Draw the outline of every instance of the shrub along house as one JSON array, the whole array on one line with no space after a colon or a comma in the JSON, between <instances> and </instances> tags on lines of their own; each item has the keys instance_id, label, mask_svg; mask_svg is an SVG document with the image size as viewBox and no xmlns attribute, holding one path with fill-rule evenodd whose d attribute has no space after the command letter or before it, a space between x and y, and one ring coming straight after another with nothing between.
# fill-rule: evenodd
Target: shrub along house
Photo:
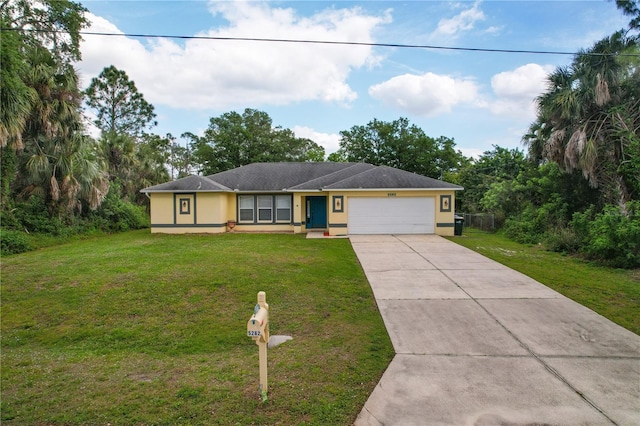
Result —
<instances>
[{"instance_id":1,"label":"shrub along house","mask_svg":"<svg viewBox=\"0 0 640 426\"><path fill-rule=\"evenodd\" d=\"M459 186L386 166L376 166L364 163L255 163L205 177L191 176L141 190L150 198L151 218L151 231L155 233L219 233L231 230L244 231L305 233L311 231L323 231L333 235L356 234L427 234L454 235L455 191L464 189Z\"/></svg>"}]
</instances>

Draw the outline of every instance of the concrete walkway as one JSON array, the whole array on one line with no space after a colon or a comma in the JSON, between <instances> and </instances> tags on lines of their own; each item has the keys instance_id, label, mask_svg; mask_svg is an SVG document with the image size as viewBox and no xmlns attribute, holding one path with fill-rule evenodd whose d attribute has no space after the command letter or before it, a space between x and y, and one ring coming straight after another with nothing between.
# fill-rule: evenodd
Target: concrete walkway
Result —
<instances>
[{"instance_id":1,"label":"concrete walkway","mask_svg":"<svg viewBox=\"0 0 640 426\"><path fill-rule=\"evenodd\" d=\"M371 286L395 350L396 355L358 416L356 425L640 425L640 337L524 275L438 236L387 236L351 236L351 242Z\"/></svg>"}]
</instances>

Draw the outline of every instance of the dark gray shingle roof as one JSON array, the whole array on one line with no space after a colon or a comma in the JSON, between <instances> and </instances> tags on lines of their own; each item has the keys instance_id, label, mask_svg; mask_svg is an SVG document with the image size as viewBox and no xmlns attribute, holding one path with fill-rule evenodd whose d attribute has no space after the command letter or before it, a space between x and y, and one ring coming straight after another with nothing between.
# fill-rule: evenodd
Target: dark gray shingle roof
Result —
<instances>
[{"instance_id":1,"label":"dark gray shingle roof","mask_svg":"<svg viewBox=\"0 0 640 426\"><path fill-rule=\"evenodd\" d=\"M143 189L141 192L226 192L232 191L249 192L278 192L282 191L374 189L446 189L461 190L460 186L441 181L387 166L376 166L365 163L335 163L331 162L313 163L281 163L255 163L205 177L192 176Z\"/></svg>"},{"instance_id":2,"label":"dark gray shingle roof","mask_svg":"<svg viewBox=\"0 0 640 426\"><path fill-rule=\"evenodd\" d=\"M451 189L458 190L463 188L459 186L449 183L402 170L386 166L378 166L349 177L326 186L325 189L426 189Z\"/></svg>"},{"instance_id":3,"label":"dark gray shingle roof","mask_svg":"<svg viewBox=\"0 0 640 426\"><path fill-rule=\"evenodd\" d=\"M375 168L373 165L365 163L345 163L350 165L350 166L312 180L310 180L289 188L289 190L318 190L326 187L334 183L356 175L370 169Z\"/></svg>"},{"instance_id":4,"label":"dark gray shingle roof","mask_svg":"<svg viewBox=\"0 0 640 426\"><path fill-rule=\"evenodd\" d=\"M177 180L149 187L142 190L141 192L193 192L195 191L208 192L229 191L229 188L209 179L210 178L199 176L189 176Z\"/></svg>"},{"instance_id":5,"label":"dark gray shingle roof","mask_svg":"<svg viewBox=\"0 0 640 426\"><path fill-rule=\"evenodd\" d=\"M228 187L240 191L281 191L335 172L349 167L356 163L335 163L331 162L313 163L280 162L276 163L254 163L223 172L208 176L208 178Z\"/></svg>"}]
</instances>

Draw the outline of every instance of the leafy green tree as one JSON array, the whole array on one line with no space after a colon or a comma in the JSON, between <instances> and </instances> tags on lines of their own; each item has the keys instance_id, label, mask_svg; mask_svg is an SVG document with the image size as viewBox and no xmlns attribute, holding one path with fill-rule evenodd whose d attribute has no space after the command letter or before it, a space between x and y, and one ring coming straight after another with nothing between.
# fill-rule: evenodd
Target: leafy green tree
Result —
<instances>
[{"instance_id":1,"label":"leafy green tree","mask_svg":"<svg viewBox=\"0 0 640 426\"><path fill-rule=\"evenodd\" d=\"M17 173L17 158L14 150L6 147L2 148L0 146L0 212L12 209L11 189Z\"/></svg>"},{"instance_id":2,"label":"leafy green tree","mask_svg":"<svg viewBox=\"0 0 640 426\"><path fill-rule=\"evenodd\" d=\"M22 78L27 72L27 65L21 47L21 35L17 32L7 31L2 33L2 49L0 49L0 80L2 84L2 90L0 90L0 148L8 146L13 150L22 148L22 134L32 107L37 97L36 91L25 83ZM2 28L9 27L9 17L2 13L0 17Z\"/></svg>"},{"instance_id":3,"label":"leafy green tree","mask_svg":"<svg viewBox=\"0 0 640 426\"><path fill-rule=\"evenodd\" d=\"M191 154L192 164L196 174L212 174L207 172L211 170L209 163L209 159L213 158L213 148L212 144L207 143L204 137L199 136L191 132L184 132L181 136L181 138L186 140L187 145Z\"/></svg>"},{"instance_id":4,"label":"leafy green tree","mask_svg":"<svg viewBox=\"0 0 640 426\"><path fill-rule=\"evenodd\" d=\"M567 173L562 171L556 163L546 163L537 167L528 161L527 167L520 171L514 179L500 179L492 182L478 203L487 211L494 213L499 224L506 220L507 225L519 224L519 235L512 235L522 242L540 242L533 240L540 239L549 232L558 229L567 227L574 213L584 211L597 201L597 191L589 187L587 183L582 179L579 173ZM523 229L528 229L529 235L523 235ZM525 227L520 226L523 222L527 222Z\"/></svg>"},{"instance_id":5,"label":"leafy green tree","mask_svg":"<svg viewBox=\"0 0 640 426\"><path fill-rule=\"evenodd\" d=\"M640 109L637 104L640 97L640 61L637 56L621 56L621 54L638 53L638 46L635 38L629 37L621 31L596 43L590 50L578 53L571 66L559 68L548 77L549 89L538 98L539 113L537 119L523 139L528 146L531 157L543 161L553 161L569 172L579 170L592 186L600 189L604 202L617 204L624 212L628 202L639 197L637 181L640 181L640 170L628 165L638 164L640 153L637 149L640 138Z\"/></svg>"},{"instance_id":6,"label":"leafy green tree","mask_svg":"<svg viewBox=\"0 0 640 426\"><path fill-rule=\"evenodd\" d=\"M176 144L175 139L170 133L164 136L165 137L155 134L146 134L145 132L142 136L138 144L138 151L137 155L140 160L147 159L150 164L153 163L155 167L165 169L164 175L170 174L173 178L172 150L175 144ZM172 170L167 174L167 169Z\"/></svg>"},{"instance_id":7,"label":"leafy green tree","mask_svg":"<svg viewBox=\"0 0 640 426\"><path fill-rule=\"evenodd\" d=\"M4 207L8 205L11 185L16 176L16 155L15 151L24 147L22 140L22 134L32 107L37 97L36 91L25 83L21 77L26 74L27 67L20 49L21 38L19 32L2 32L2 49L0 49L0 80L1 84L0 95L0 176L1 183L0 204ZM3 28L9 28L9 17L2 13L0 17L0 23Z\"/></svg>"},{"instance_id":8,"label":"leafy green tree","mask_svg":"<svg viewBox=\"0 0 640 426\"><path fill-rule=\"evenodd\" d=\"M94 123L101 131L107 133L124 134L134 137L140 136L143 130L156 125L154 107L145 100L142 94L138 92L134 82L130 80L125 72L112 65L104 68L98 77L92 79L91 83L85 92L87 105L95 111L97 117Z\"/></svg>"},{"instance_id":9,"label":"leafy green tree","mask_svg":"<svg viewBox=\"0 0 640 426\"><path fill-rule=\"evenodd\" d=\"M118 196L126 200L142 205L147 205L147 199L138 191L142 188L165 182L171 178L167 168L169 163L171 146L173 138L169 133L165 138L154 134L143 134L138 142L131 136L114 132L102 133L99 144L102 157L107 164L109 179L112 184L110 189L118 191Z\"/></svg>"},{"instance_id":10,"label":"leafy green tree","mask_svg":"<svg viewBox=\"0 0 640 426\"><path fill-rule=\"evenodd\" d=\"M341 131L340 148L339 152L347 161L354 162L364 162L375 165L390 165L393 161L391 157L398 157L392 154L393 144L399 138L393 133L397 133L394 123L387 123L375 119L364 126L354 126L349 130ZM418 134L407 135L413 139L417 139L424 135L415 125L412 129ZM403 120L402 124L408 124L408 120Z\"/></svg>"},{"instance_id":11,"label":"leafy green tree","mask_svg":"<svg viewBox=\"0 0 640 426\"><path fill-rule=\"evenodd\" d=\"M75 133L70 137L62 139L58 138L49 138L41 139L38 144L38 153L29 153L25 150L27 162L22 164L26 171L24 184L28 184L23 190L23 194L28 195L44 196L51 214L60 216L68 213L81 212L84 205L93 211L98 207L108 192L108 181L99 161L96 157L90 138L79 133Z\"/></svg>"},{"instance_id":12,"label":"leafy green tree","mask_svg":"<svg viewBox=\"0 0 640 426\"><path fill-rule=\"evenodd\" d=\"M278 161L282 161L293 162L298 161L321 162L325 160L325 152L324 148L308 138L297 138L291 129L273 128L271 156Z\"/></svg>"},{"instance_id":13,"label":"leafy green tree","mask_svg":"<svg viewBox=\"0 0 640 426\"><path fill-rule=\"evenodd\" d=\"M107 164L109 178L110 182L119 179L122 181L130 182L136 168L136 145L134 140L131 136L124 134L120 134L113 132L107 132L102 134L99 143L101 153Z\"/></svg>"},{"instance_id":14,"label":"leafy green tree","mask_svg":"<svg viewBox=\"0 0 640 426\"><path fill-rule=\"evenodd\" d=\"M171 172L172 178L180 178L188 176L194 173L191 162L192 160L191 150L189 146L182 146L178 144L173 144L171 150Z\"/></svg>"},{"instance_id":15,"label":"leafy green tree","mask_svg":"<svg viewBox=\"0 0 640 426\"><path fill-rule=\"evenodd\" d=\"M53 58L55 63L62 68L71 67L72 63L81 60L80 46L81 38L80 31L89 24L85 15L88 10L79 3L67 0L1 0L0 5L0 14L2 18L2 29L6 28L19 34L24 51L45 46ZM5 34L3 34L3 50L5 47Z\"/></svg>"},{"instance_id":16,"label":"leafy green tree","mask_svg":"<svg viewBox=\"0 0 640 426\"><path fill-rule=\"evenodd\" d=\"M77 75L72 65L80 59L80 31L87 23L85 16L86 9L78 3L65 0L14 0L0 2L0 22L2 26L2 89L0 97L0 144L3 148L3 198L7 198L9 189L23 197L38 196L45 201L50 214L55 216L77 211L84 205L92 209L97 207L105 195L106 178L96 154L95 142L84 135L80 117L80 97ZM11 183L11 189L5 179Z\"/></svg>"},{"instance_id":17,"label":"leafy green tree","mask_svg":"<svg viewBox=\"0 0 640 426\"><path fill-rule=\"evenodd\" d=\"M578 172L566 173L556 163L548 162L540 165L528 159L522 151L494 146L493 150L486 152L471 164L460 171L458 183L466 189L459 194L461 201L460 210L471 213L488 212L495 214L495 222L499 227L504 224L508 235L517 241L531 243L538 243L545 239L547 235L567 227L574 213L585 211L598 200L598 191L590 187Z\"/></svg>"},{"instance_id":18,"label":"leafy green tree","mask_svg":"<svg viewBox=\"0 0 640 426\"><path fill-rule=\"evenodd\" d=\"M218 117L212 117L208 128L202 137L186 132L183 137L189 139L193 163L200 173L207 175L216 173L255 162L265 162L322 161L324 157L324 149L314 142L304 138L297 138L291 130L273 126L270 116L265 112L247 108L242 114L233 111L225 113Z\"/></svg>"},{"instance_id":19,"label":"leafy green tree","mask_svg":"<svg viewBox=\"0 0 640 426\"><path fill-rule=\"evenodd\" d=\"M523 139L528 147L530 157L540 164L535 174L526 181L522 189L526 195L527 204L518 215L505 223L506 234L522 242L544 242L549 249L580 254L606 264L619 267L634 267L638 265L638 247L636 235L640 229L637 211L640 187L640 63L638 46L640 23L640 11L637 1L617 0L617 5L624 13L632 18L628 30L620 31L594 44L592 48L578 53L570 66L558 68L548 77L549 89L538 98L538 116Z\"/></svg>"},{"instance_id":20,"label":"leafy green tree","mask_svg":"<svg viewBox=\"0 0 640 426\"><path fill-rule=\"evenodd\" d=\"M346 162L347 160L343 152L343 151L338 150L338 151L331 153L327 156L327 161L332 162Z\"/></svg>"},{"instance_id":21,"label":"leafy green tree","mask_svg":"<svg viewBox=\"0 0 640 426\"><path fill-rule=\"evenodd\" d=\"M410 124L406 118L401 118L392 122L386 122L374 119L365 126L354 126L349 130L341 131L340 150L331 158L354 162L365 162L376 165L385 165L435 178L443 178L444 174L458 169L466 160L460 152L455 150L455 143L453 139L442 137L435 139L427 136L424 131L415 125Z\"/></svg>"},{"instance_id":22,"label":"leafy green tree","mask_svg":"<svg viewBox=\"0 0 640 426\"><path fill-rule=\"evenodd\" d=\"M125 72L109 65L94 79L84 93L87 105L95 111L97 119L93 123L101 129L100 148L109 170L109 179L112 183L111 188L118 191L118 196L128 201L143 205L147 205L147 200L138 192L142 188L159 183L170 179L166 167L168 165L171 140L157 135L144 133L145 129L156 125L154 107L145 100L142 94L138 92L134 82L130 80Z\"/></svg>"},{"instance_id":23,"label":"leafy green tree","mask_svg":"<svg viewBox=\"0 0 640 426\"><path fill-rule=\"evenodd\" d=\"M80 104L81 94L78 87L78 76L72 68L59 68L54 58L46 48L40 47L29 50L26 58L29 68L23 79L25 83L35 90L38 96L32 106L31 112L26 124L24 137L34 139L41 137L51 138L55 137L62 138L68 137L77 131L82 131L80 111Z\"/></svg>"},{"instance_id":24,"label":"leafy green tree","mask_svg":"<svg viewBox=\"0 0 640 426\"><path fill-rule=\"evenodd\" d=\"M484 152L481 156L459 171L457 183L465 188L458 196L461 202L460 210L471 213L490 211L513 212L513 206L506 206L497 200L510 198L505 192L513 189L512 183L522 173L534 166L527 161L523 152L517 149L508 149L494 145L493 150Z\"/></svg>"},{"instance_id":25,"label":"leafy green tree","mask_svg":"<svg viewBox=\"0 0 640 426\"><path fill-rule=\"evenodd\" d=\"M436 141L437 155L435 161L437 169L440 173L440 177L438 178L454 183L457 179L457 175L461 169L471 163L471 158L465 157L459 150L455 150L455 143L454 139L442 136L441 136L434 140Z\"/></svg>"},{"instance_id":26,"label":"leafy green tree","mask_svg":"<svg viewBox=\"0 0 640 426\"><path fill-rule=\"evenodd\" d=\"M17 176L17 163L16 152L24 148L22 137L33 106L39 94L23 80L28 72L27 55L33 50L47 47L53 57L57 67L61 69L71 67L71 62L80 59L79 43L80 39L79 31L86 23L84 16L85 9L80 4L64 0L45 0L41 1L25 0L5 0L0 2L0 26L2 30L2 47L0 51L0 132L0 151L2 190L0 201L3 207L8 206L11 185Z\"/></svg>"},{"instance_id":27,"label":"leafy green tree","mask_svg":"<svg viewBox=\"0 0 640 426\"><path fill-rule=\"evenodd\" d=\"M174 137L169 133L163 137L155 134L144 134L141 140L137 145L137 157L139 164L139 170L140 180L137 184L137 189L165 182L172 178L174 168L173 153L176 142Z\"/></svg>"},{"instance_id":28,"label":"leafy green tree","mask_svg":"<svg viewBox=\"0 0 640 426\"><path fill-rule=\"evenodd\" d=\"M618 206L608 205L597 214L592 208L584 212L575 214L571 223L574 237L579 243L577 251L586 257L613 267L633 269L640 267L640 201L630 201L628 205L628 212L621 212Z\"/></svg>"}]
</instances>

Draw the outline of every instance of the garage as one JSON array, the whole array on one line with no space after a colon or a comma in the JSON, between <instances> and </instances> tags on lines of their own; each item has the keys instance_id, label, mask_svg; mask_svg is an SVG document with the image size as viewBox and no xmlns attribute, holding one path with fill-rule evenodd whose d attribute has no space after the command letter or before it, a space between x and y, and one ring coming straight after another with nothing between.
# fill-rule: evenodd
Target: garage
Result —
<instances>
[{"instance_id":1,"label":"garage","mask_svg":"<svg viewBox=\"0 0 640 426\"><path fill-rule=\"evenodd\" d=\"M369 197L349 197L348 202L348 234L434 234L435 201L433 197L391 197L387 198Z\"/></svg>"}]
</instances>

